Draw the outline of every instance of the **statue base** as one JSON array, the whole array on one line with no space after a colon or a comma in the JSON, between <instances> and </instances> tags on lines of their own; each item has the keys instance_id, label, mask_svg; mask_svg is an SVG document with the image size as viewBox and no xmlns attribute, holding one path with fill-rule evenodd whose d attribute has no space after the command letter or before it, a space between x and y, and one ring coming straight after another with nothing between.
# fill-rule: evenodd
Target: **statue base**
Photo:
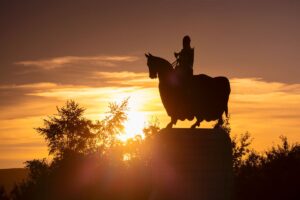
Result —
<instances>
[{"instance_id":1,"label":"statue base","mask_svg":"<svg viewBox=\"0 0 300 200\"><path fill-rule=\"evenodd\" d=\"M232 157L231 142L227 133L220 129L179 129L163 129L154 139L152 149L153 154L152 167L152 180L153 188L150 199L153 200L194 200L198 199L209 200L225 200L232 199L233 182Z\"/></svg>"}]
</instances>

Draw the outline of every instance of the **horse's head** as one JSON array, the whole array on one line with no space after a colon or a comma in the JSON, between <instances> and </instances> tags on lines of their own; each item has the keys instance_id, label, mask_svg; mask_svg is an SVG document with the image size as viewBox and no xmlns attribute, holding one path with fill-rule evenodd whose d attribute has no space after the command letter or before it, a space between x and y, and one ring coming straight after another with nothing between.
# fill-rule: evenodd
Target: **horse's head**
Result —
<instances>
[{"instance_id":1,"label":"horse's head","mask_svg":"<svg viewBox=\"0 0 300 200\"><path fill-rule=\"evenodd\" d=\"M149 53L144 55L147 57L147 65L149 69L149 77L152 79L157 78L157 75L158 73L156 59L155 60L156 56L155 58L152 54Z\"/></svg>"},{"instance_id":2,"label":"horse's head","mask_svg":"<svg viewBox=\"0 0 300 200\"><path fill-rule=\"evenodd\" d=\"M147 63L149 70L149 77L152 79L157 77L159 73L159 77L164 77L164 74L166 74L173 70L173 68L171 64L166 60L162 58L154 56L151 54L149 53L144 55L147 57Z\"/></svg>"}]
</instances>

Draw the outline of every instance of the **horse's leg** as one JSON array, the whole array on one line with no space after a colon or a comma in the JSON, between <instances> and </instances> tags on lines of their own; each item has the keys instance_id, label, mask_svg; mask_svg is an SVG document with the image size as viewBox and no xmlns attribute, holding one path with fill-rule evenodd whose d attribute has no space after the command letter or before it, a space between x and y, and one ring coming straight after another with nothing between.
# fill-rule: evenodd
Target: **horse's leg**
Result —
<instances>
[{"instance_id":1,"label":"horse's leg","mask_svg":"<svg viewBox=\"0 0 300 200\"><path fill-rule=\"evenodd\" d=\"M218 128L222 127L222 126L224 122L222 116L222 114L219 118L217 123L214 127L214 128Z\"/></svg>"},{"instance_id":2,"label":"horse's leg","mask_svg":"<svg viewBox=\"0 0 300 200\"><path fill-rule=\"evenodd\" d=\"M171 122L165 127L168 129L172 128L173 124L176 125L177 121L177 118L171 117Z\"/></svg>"},{"instance_id":3,"label":"horse's leg","mask_svg":"<svg viewBox=\"0 0 300 200\"><path fill-rule=\"evenodd\" d=\"M199 127L202 120L201 118L196 116L196 120L197 119L195 123L191 126L191 129L195 129L198 125Z\"/></svg>"}]
</instances>

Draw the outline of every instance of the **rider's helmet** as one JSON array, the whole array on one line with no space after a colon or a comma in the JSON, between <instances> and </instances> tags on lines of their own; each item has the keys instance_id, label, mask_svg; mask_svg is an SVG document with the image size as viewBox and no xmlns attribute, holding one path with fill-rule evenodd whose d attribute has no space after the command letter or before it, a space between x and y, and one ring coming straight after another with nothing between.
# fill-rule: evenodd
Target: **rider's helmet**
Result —
<instances>
[{"instance_id":1,"label":"rider's helmet","mask_svg":"<svg viewBox=\"0 0 300 200\"><path fill-rule=\"evenodd\" d=\"M185 48L186 47L190 47L190 44L191 40L189 36L187 34L185 37L184 35L183 42L183 47Z\"/></svg>"}]
</instances>

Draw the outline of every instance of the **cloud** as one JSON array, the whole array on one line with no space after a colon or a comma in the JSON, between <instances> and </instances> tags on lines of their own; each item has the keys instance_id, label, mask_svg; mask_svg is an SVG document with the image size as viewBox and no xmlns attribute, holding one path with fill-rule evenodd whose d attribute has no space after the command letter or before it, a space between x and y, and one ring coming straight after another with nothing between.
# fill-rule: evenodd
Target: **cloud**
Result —
<instances>
[{"instance_id":1,"label":"cloud","mask_svg":"<svg viewBox=\"0 0 300 200\"><path fill-rule=\"evenodd\" d=\"M147 73L139 73L123 71L124 72L97 72L93 73L89 81L81 85L77 84L76 85L68 84L60 84L48 82L41 82L37 83L14 85L16 84L8 85L4 85L0 86L0 109L7 114L1 115L0 119L14 119L28 117L39 116L44 115L49 108L47 105L53 105L53 109L57 104L63 104L63 102L69 99L85 102L83 106L90 107L106 107L108 102L118 99L123 99L127 97L140 95L144 93L142 96L146 96L151 93L145 91L155 89L156 81L149 79ZM89 102L85 101L90 98Z\"/></svg>"},{"instance_id":2,"label":"cloud","mask_svg":"<svg viewBox=\"0 0 300 200\"><path fill-rule=\"evenodd\" d=\"M261 79L232 79L231 81L232 93L230 97L230 105L234 110L231 112L239 118L239 119L244 118L244 120L251 118L264 120L281 119L283 120L289 116L294 119L300 116L300 104L299 106L300 98L300 84L290 84L275 82L266 82Z\"/></svg>"},{"instance_id":3,"label":"cloud","mask_svg":"<svg viewBox=\"0 0 300 200\"><path fill-rule=\"evenodd\" d=\"M132 79L138 79L147 77L146 78L148 79L147 73L139 73L133 72L123 71L121 72L97 72L96 71L95 76L99 76L103 78L114 79L121 79L125 80Z\"/></svg>"},{"instance_id":4,"label":"cloud","mask_svg":"<svg viewBox=\"0 0 300 200\"><path fill-rule=\"evenodd\" d=\"M0 90L3 89L37 89L41 90L49 88L52 88L57 86L57 84L48 82L41 82L39 83L30 84L14 85L0 85Z\"/></svg>"},{"instance_id":5,"label":"cloud","mask_svg":"<svg viewBox=\"0 0 300 200\"><path fill-rule=\"evenodd\" d=\"M131 86L144 87L142 88L148 87L152 87L156 86L156 81L158 80L154 80L150 79L148 73L142 72L133 72L123 71L121 72L95 72L91 77L91 79L97 80L101 80L102 84L108 84L111 86L118 86L122 87L127 86Z\"/></svg>"},{"instance_id":6,"label":"cloud","mask_svg":"<svg viewBox=\"0 0 300 200\"><path fill-rule=\"evenodd\" d=\"M108 75L104 72L122 72L125 68L128 72L142 72L147 69L145 61L134 55L125 55L117 56L119 55L105 56L101 55L99 56L72 56L56 57L48 59L32 60L28 60L17 62L9 68L9 72L3 72L3 78L0 79L0 87L4 85L26 85L42 83L50 83L66 85L75 85L79 86L84 85L92 87L99 86L107 86L104 84L108 83Z\"/></svg>"},{"instance_id":7,"label":"cloud","mask_svg":"<svg viewBox=\"0 0 300 200\"><path fill-rule=\"evenodd\" d=\"M296 94L300 94L300 84L290 84L279 82L270 82L266 81L261 78L232 78L230 81L232 87L236 93L243 94L265 94L277 92L283 92L283 93L287 92L291 92Z\"/></svg>"},{"instance_id":8,"label":"cloud","mask_svg":"<svg viewBox=\"0 0 300 200\"><path fill-rule=\"evenodd\" d=\"M9 120L41 116L48 112L50 108L47 108L47 105L52 105L56 103L60 103L59 99L55 97L46 97L35 95L34 94L44 91L48 91L55 88L66 87L66 85L61 85L53 83L38 83L34 84L12 85L4 85L0 86L0 108L3 114L4 115L0 115L0 120Z\"/></svg>"},{"instance_id":9,"label":"cloud","mask_svg":"<svg viewBox=\"0 0 300 200\"><path fill-rule=\"evenodd\" d=\"M101 55L99 56L68 56L58 57L47 59L35 60L31 60L15 62L15 64L24 66L28 66L32 67L32 66L47 70L56 69L56 68L60 68L72 65L76 65L80 64L85 65L94 65L110 67L114 67L119 65L120 63L125 62L133 62L138 60L138 57L134 56L105 56Z\"/></svg>"}]
</instances>

